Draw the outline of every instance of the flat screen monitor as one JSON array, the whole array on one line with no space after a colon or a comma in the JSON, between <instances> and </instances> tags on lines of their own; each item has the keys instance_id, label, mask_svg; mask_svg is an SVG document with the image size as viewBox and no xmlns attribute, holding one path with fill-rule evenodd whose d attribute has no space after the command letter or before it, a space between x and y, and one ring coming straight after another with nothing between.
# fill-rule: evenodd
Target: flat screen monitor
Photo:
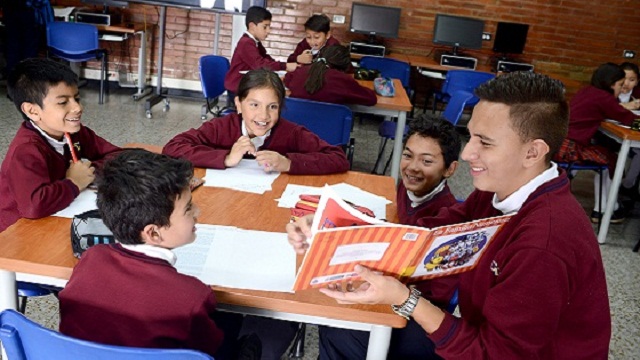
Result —
<instances>
[{"instance_id":1,"label":"flat screen monitor","mask_svg":"<svg viewBox=\"0 0 640 360\"><path fill-rule=\"evenodd\" d=\"M524 49L528 33L529 25L516 23L498 22L493 45L493 51L497 53L508 54L522 54Z\"/></svg>"},{"instance_id":2,"label":"flat screen monitor","mask_svg":"<svg viewBox=\"0 0 640 360\"><path fill-rule=\"evenodd\" d=\"M84 3L87 4L103 6L106 8L112 7L113 8L124 8L128 7L128 1L118 0L81 0L83 4Z\"/></svg>"},{"instance_id":3,"label":"flat screen monitor","mask_svg":"<svg viewBox=\"0 0 640 360\"><path fill-rule=\"evenodd\" d=\"M441 45L452 46L455 55L459 47L470 49L482 49L482 36L484 28L484 21L479 19L457 16L441 14L436 14L433 39L433 43Z\"/></svg>"},{"instance_id":4,"label":"flat screen monitor","mask_svg":"<svg viewBox=\"0 0 640 360\"><path fill-rule=\"evenodd\" d=\"M401 8L393 7L386 7L353 2L352 7L350 25L350 32L369 35L369 42L376 42L376 36L387 38L398 38Z\"/></svg>"}]
</instances>

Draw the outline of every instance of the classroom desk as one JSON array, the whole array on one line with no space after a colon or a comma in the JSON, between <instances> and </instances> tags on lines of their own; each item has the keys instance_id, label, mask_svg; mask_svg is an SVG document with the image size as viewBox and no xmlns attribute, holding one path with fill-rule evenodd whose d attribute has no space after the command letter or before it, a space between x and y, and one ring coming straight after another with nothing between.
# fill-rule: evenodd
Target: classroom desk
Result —
<instances>
[{"instance_id":1,"label":"classroom desk","mask_svg":"<svg viewBox=\"0 0 640 360\"><path fill-rule=\"evenodd\" d=\"M353 105L347 105L355 112L367 113L385 116L397 117L398 123L396 130L395 139L403 139L403 133L406 123L407 113L412 110L412 104L406 92L399 79L393 79L395 90L395 97L389 97L377 96L378 100L377 104L373 106ZM400 167L400 160L402 152L402 140L394 141L391 169L391 175L397 183ZM358 80L361 86L367 87L373 90L373 81Z\"/></svg>"},{"instance_id":2,"label":"classroom desk","mask_svg":"<svg viewBox=\"0 0 640 360\"><path fill-rule=\"evenodd\" d=\"M472 70L464 68L447 66L443 66L432 57L434 56L412 55L406 55L407 61L411 66L423 68L429 70L440 71L445 72L451 70L463 69L464 70ZM478 63L475 71L492 72L491 68L490 66Z\"/></svg>"},{"instance_id":3,"label":"classroom desk","mask_svg":"<svg viewBox=\"0 0 640 360\"><path fill-rule=\"evenodd\" d=\"M104 41L125 41L129 35L140 35L141 43L138 55L138 64L137 68L138 78L137 92L132 95L134 102L151 93L151 89L146 86L146 67L147 45L147 32L143 23L122 23L121 24L105 25L94 24L100 33L112 33L122 35L122 40L111 40L107 38L100 38Z\"/></svg>"},{"instance_id":4,"label":"classroom desk","mask_svg":"<svg viewBox=\"0 0 640 360\"><path fill-rule=\"evenodd\" d=\"M617 199L618 192L625 166L625 164L630 148L640 148L640 132L626 128L607 122L602 122L599 131L610 137L621 144L621 147L618 156L616 166L608 196L607 202L600 229L598 235L598 243L606 243L606 239L611 217L613 212L614 205Z\"/></svg>"},{"instance_id":5,"label":"classroom desk","mask_svg":"<svg viewBox=\"0 0 640 360\"><path fill-rule=\"evenodd\" d=\"M392 327L400 328L406 326L406 321L392 312L389 306L379 305L339 305L332 299L323 295L316 290L310 290L294 293L266 292L213 287L217 297L219 309L287 320L370 331L369 353L366 359L385 359ZM60 286L64 286L78 260L73 257L70 242L70 218L47 217L39 220L22 219L0 234L0 309L16 307L16 279ZM288 183L316 186L345 182L395 201L395 185L392 178L353 172L325 176L292 176L284 173L273 183L273 191L260 195L219 188L201 187L194 191L193 198L200 209L199 222L220 225L231 225L246 229L283 232L289 220L290 209L278 208L276 201ZM390 204L387 208L387 219L397 219L396 208ZM204 176L204 169L196 169L196 176ZM151 150L158 150L158 147L143 146Z\"/></svg>"}]
</instances>

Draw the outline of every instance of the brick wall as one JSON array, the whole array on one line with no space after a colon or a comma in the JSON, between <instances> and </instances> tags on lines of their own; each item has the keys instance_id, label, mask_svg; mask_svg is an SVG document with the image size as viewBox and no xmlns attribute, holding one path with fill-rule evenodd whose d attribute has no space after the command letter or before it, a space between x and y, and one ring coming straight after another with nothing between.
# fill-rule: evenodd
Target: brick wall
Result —
<instances>
[{"instance_id":1,"label":"brick wall","mask_svg":"<svg viewBox=\"0 0 640 360\"><path fill-rule=\"evenodd\" d=\"M537 70L579 82L588 80L594 67L606 61L623 62L622 53L624 49L636 50L640 56L640 15L636 0L480 0L471 1L451 0L360 0L372 4L401 7L402 11L399 39L389 39L384 43L395 52L426 55L433 51L432 34L435 13L442 13L474 17L486 20L485 31L494 34L497 21L528 23L530 27L525 53L520 59L534 64ZM201 55L212 54L215 24L215 16L212 12L168 8L164 66L164 77L194 80L198 79L197 60ZM329 17L343 14L346 18L346 24L332 24L334 35L345 44L352 40L364 39L362 35L349 34L347 30L352 0L268 0L268 7L273 14L272 33L264 44L273 57L284 60L303 36L303 24L312 13L326 13ZM126 21L145 22L154 29L154 40L158 35L158 9L153 6L131 4L129 9L124 10ZM136 70L138 39L124 46L127 50L122 57L115 54L110 59L112 70L117 64ZM231 15L223 14L219 45L220 55L231 57ZM485 41L481 51L464 51L486 63L492 55L492 41ZM157 48L149 46L149 59L153 74L157 71ZM80 4L78 0L57 0L54 5Z\"/></svg>"}]
</instances>

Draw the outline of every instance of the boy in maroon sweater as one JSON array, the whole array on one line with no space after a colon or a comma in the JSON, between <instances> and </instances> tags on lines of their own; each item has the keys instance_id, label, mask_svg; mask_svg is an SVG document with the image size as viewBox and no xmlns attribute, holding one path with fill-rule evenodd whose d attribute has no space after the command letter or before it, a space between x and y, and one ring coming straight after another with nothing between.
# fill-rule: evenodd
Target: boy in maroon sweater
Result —
<instances>
[{"instance_id":1,"label":"boy in maroon sweater","mask_svg":"<svg viewBox=\"0 0 640 360\"><path fill-rule=\"evenodd\" d=\"M474 269L459 275L459 306L461 318L446 313L394 278L377 274L359 265L354 268L366 282L364 286L344 292L334 287L319 290L340 302L397 305L399 314L412 317L420 326L421 336L428 336L436 345L436 354L446 359L606 359L612 330L605 275L598 244L590 224L581 207L571 193L567 175L550 160L566 136L568 124L568 109L560 82L539 74L517 72L500 76L475 89L480 100L468 125L471 138L462 152L462 160L469 161L475 189L465 202L441 210L437 217L420 219L417 225L430 227L467 221L504 214L514 214L511 219L496 237ZM290 244L301 254L307 249L306 237L310 235L308 217L287 226ZM321 343L321 359L333 355L330 344Z\"/></svg>"},{"instance_id":2,"label":"boy in maroon sweater","mask_svg":"<svg viewBox=\"0 0 640 360\"><path fill-rule=\"evenodd\" d=\"M117 147L98 136L91 130L81 124L83 106L79 102L79 95L76 76L69 67L48 59L34 58L25 60L17 65L8 80L8 93L24 120L11 143L0 170L0 233L23 217L33 219L45 217L65 208L94 180L94 166L99 166L107 154L119 151ZM69 149L69 139L72 143L73 153ZM73 154L81 161L73 161ZM65 138L65 133L70 134L69 138Z\"/></svg>"},{"instance_id":3,"label":"boy in maroon sweater","mask_svg":"<svg viewBox=\"0 0 640 360\"><path fill-rule=\"evenodd\" d=\"M192 164L187 161L153 153L139 149L128 149L106 164L98 179L98 207L105 224L114 234L119 243L112 245L97 245L87 250L75 268L66 287L59 293L61 318L60 331L69 336L105 344L149 348L178 348L199 350L217 358L227 358L220 354L224 334L214 320L218 316L215 296L211 288L194 277L178 273L174 266L176 259L172 249L192 242L196 239L195 226L199 210L193 202L189 185L193 172ZM234 336L227 333L226 345L233 342Z\"/></svg>"},{"instance_id":4,"label":"boy in maroon sweater","mask_svg":"<svg viewBox=\"0 0 640 360\"><path fill-rule=\"evenodd\" d=\"M299 64L310 64L318 55L321 49L328 46L336 45L340 45L340 42L332 36L330 26L330 19L325 14L314 14L304 23L305 33L305 39L299 42L294 51L288 58L286 62L296 62Z\"/></svg>"},{"instance_id":5,"label":"boy in maroon sweater","mask_svg":"<svg viewBox=\"0 0 640 360\"><path fill-rule=\"evenodd\" d=\"M225 77L224 85L226 90L233 94L237 93L238 86L243 74L240 72L262 68L266 68L275 71L281 70L292 71L298 66L295 62L286 63L277 61L267 54L266 50L262 44L266 39L271 31L271 23L272 15L267 9L257 6L252 6L247 11L245 21L248 30L243 35L238 42L230 63L230 68Z\"/></svg>"}]
</instances>

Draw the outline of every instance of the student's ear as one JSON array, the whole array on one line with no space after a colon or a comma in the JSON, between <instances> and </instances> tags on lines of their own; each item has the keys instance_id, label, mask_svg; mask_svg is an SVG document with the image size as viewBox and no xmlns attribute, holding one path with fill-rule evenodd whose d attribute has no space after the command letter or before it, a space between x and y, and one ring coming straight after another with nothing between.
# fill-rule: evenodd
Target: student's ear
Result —
<instances>
[{"instance_id":1,"label":"student's ear","mask_svg":"<svg viewBox=\"0 0 640 360\"><path fill-rule=\"evenodd\" d=\"M444 178L446 179L452 176L455 172L458 166L458 161L453 161L445 171L443 175Z\"/></svg>"},{"instance_id":2,"label":"student's ear","mask_svg":"<svg viewBox=\"0 0 640 360\"><path fill-rule=\"evenodd\" d=\"M326 33L326 37L327 39L325 40L329 40L331 38L332 34L331 30L330 30Z\"/></svg>"},{"instance_id":3,"label":"student's ear","mask_svg":"<svg viewBox=\"0 0 640 360\"><path fill-rule=\"evenodd\" d=\"M241 103L238 96L235 96L234 99L235 106L236 108L236 112L239 114L241 114Z\"/></svg>"},{"instance_id":4,"label":"student's ear","mask_svg":"<svg viewBox=\"0 0 640 360\"><path fill-rule=\"evenodd\" d=\"M32 121L36 122L40 121L40 113L41 109L39 105L33 103L27 102L23 102L21 105L21 109L23 113L27 115Z\"/></svg>"},{"instance_id":5,"label":"student's ear","mask_svg":"<svg viewBox=\"0 0 640 360\"><path fill-rule=\"evenodd\" d=\"M546 161L546 155L549 153L550 149L548 145L544 140L540 139L535 139L530 141L525 158L523 166L527 167L531 167Z\"/></svg>"},{"instance_id":6,"label":"student's ear","mask_svg":"<svg viewBox=\"0 0 640 360\"><path fill-rule=\"evenodd\" d=\"M150 245L160 245L162 242L162 238L159 232L159 227L153 224L149 224L144 227L141 233L141 237L144 243Z\"/></svg>"}]
</instances>

